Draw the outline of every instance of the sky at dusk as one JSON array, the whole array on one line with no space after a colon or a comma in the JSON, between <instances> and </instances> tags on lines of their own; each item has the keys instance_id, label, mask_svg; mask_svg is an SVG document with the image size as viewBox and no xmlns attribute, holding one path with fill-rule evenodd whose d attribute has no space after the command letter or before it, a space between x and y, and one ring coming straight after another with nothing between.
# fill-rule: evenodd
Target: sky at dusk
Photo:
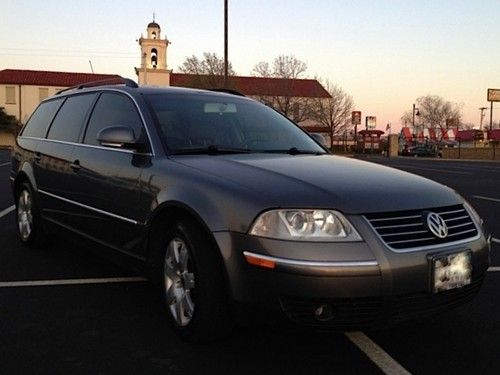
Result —
<instances>
[{"instance_id":1,"label":"sky at dusk","mask_svg":"<svg viewBox=\"0 0 500 375\"><path fill-rule=\"evenodd\" d=\"M278 54L292 55L307 63L308 69L303 78L327 79L340 86L353 97L356 109L362 111L363 116L377 116L377 127L384 130L388 121L392 122L394 130L399 129L402 113L411 109L415 99L428 93L462 105L464 122L479 125L480 114L479 107L489 107L486 97L487 88L500 88L500 0L452 1L437 0L431 1L355 1L320 0L312 1L280 0L229 0L229 58L237 75L250 75L254 65L261 61L272 61ZM136 41L154 16L171 43L168 49L168 67L175 72L188 55L202 56L203 52L214 52L223 58L223 0L167 0L159 1L99 0L1 0L0 45L0 69L26 69L81 72L90 72L90 59L96 73L113 73L135 79L134 66L140 66L140 49ZM495 103L494 121L500 121L500 103ZM489 111L484 121L489 122Z\"/></svg>"}]
</instances>

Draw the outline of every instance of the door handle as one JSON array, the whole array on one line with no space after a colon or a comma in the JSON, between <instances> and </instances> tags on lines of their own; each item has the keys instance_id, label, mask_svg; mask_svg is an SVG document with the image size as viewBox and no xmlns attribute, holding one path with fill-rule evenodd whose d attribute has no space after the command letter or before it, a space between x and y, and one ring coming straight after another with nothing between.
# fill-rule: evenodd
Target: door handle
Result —
<instances>
[{"instance_id":1,"label":"door handle","mask_svg":"<svg viewBox=\"0 0 500 375\"><path fill-rule=\"evenodd\" d=\"M81 166L79 160L75 160L74 162L70 164L70 168L75 172L78 172L81 168Z\"/></svg>"}]
</instances>

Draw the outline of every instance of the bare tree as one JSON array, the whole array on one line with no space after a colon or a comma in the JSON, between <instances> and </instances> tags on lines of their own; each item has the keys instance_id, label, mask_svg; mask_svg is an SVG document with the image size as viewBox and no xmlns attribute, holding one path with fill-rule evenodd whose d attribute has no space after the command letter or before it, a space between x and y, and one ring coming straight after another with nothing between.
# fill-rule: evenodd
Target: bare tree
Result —
<instances>
[{"instance_id":1,"label":"bare tree","mask_svg":"<svg viewBox=\"0 0 500 375\"><path fill-rule=\"evenodd\" d=\"M21 127L21 123L17 120L15 116L7 114L4 108L5 107L0 107L0 131L10 132L8 133L16 134L20 131Z\"/></svg>"},{"instance_id":2,"label":"bare tree","mask_svg":"<svg viewBox=\"0 0 500 375\"><path fill-rule=\"evenodd\" d=\"M252 71L253 75L259 77L271 77L273 76L268 62L258 62L254 67Z\"/></svg>"},{"instance_id":3,"label":"bare tree","mask_svg":"<svg viewBox=\"0 0 500 375\"><path fill-rule=\"evenodd\" d=\"M459 125L461 122L462 117L461 108L458 104L447 101L440 96L432 95L426 95L418 98L416 101L418 109L418 115L415 120L420 126L441 131L437 132L439 138L442 133L447 129L447 121L453 118L453 122ZM413 116L412 111L406 111L401 118L402 124L411 125L413 121Z\"/></svg>"},{"instance_id":4,"label":"bare tree","mask_svg":"<svg viewBox=\"0 0 500 375\"><path fill-rule=\"evenodd\" d=\"M474 124L472 123L465 123L461 124L461 129L466 130L470 130L474 129Z\"/></svg>"},{"instance_id":5,"label":"bare tree","mask_svg":"<svg viewBox=\"0 0 500 375\"><path fill-rule=\"evenodd\" d=\"M311 99L307 97L298 98L294 96L294 88L297 84L296 80L302 78L307 69L307 64L292 55L280 55L273 60L271 69L271 64L263 61L256 64L251 72L253 76L272 79L267 82L268 88L266 91L271 94L257 96L258 100L275 109L297 122L301 122L311 117Z\"/></svg>"},{"instance_id":6,"label":"bare tree","mask_svg":"<svg viewBox=\"0 0 500 375\"><path fill-rule=\"evenodd\" d=\"M343 89L327 80L323 85L330 95L330 98L316 98L313 103L314 113L314 118L323 126L327 127L330 135L330 147L333 148L333 137L340 135L352 127L351 122L351 112L354 106L352 97L346 93Z\"/></svg>"},{"instance_id":7,"label":"bare tree","mask_svg":"<svg viewBox=\"0 0 500 375\"><path fill-rule=\"evenodd\" d=\"M271 70L269 62L260 62L254 66L253 71L253 75L260 77L273 78L299 79L306 72L307 68L307 64L304 62L298 59L293 55L280 55L273 60L273 67Z\"/></svg>"},{"instance_id":8,"label":"bare tree","mask_svg":"<svg viewBox=\"0 0 500 375\"><path fill-rule=\"evenodd\" d=\"M203 54L203 58L201 59L194 55L187 57L183 63L177 68L183 73L192 75L191 79L188 79L187 86L199 88L216 88L223 87L224 77L224 59L218 57L215 53L205 52ZM229 63L228 70L228 75L236 75L232 67L231 63Z\"/></svg>"}]
</instances>

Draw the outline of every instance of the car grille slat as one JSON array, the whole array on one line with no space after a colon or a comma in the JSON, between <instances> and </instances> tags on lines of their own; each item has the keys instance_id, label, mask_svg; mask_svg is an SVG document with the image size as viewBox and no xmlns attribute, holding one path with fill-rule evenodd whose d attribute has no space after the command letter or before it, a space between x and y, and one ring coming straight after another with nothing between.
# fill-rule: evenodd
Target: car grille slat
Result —
<instances>
[{"instance_id":1,"label":"car grille slat","mask_svg":"<svg viewBox=\"0 0 500 375\"><path fill-rule=\"evenodd\" d=\"M394 233L386 234L385 237L398 236L412 234L426 233L428 231L421 230L419 231L404 232L398 233Z\"/></svg>"},{"instance_id":2,"label":"car grille slat","mask_svg":"<svg viewBox=\"0 0 500 375\"><path fill-rule=\"evenodd\" d=\"M476 237L479 233L469 214L462 205L451 206L416 210L368 214L364 215L372 227L382 240L391 248L397 250L405 250L430 246L435 246L444 245L450 242L466 240ZM444 238L439 238L432 233L429 229L426 222L428 212L433 212L438 214L442 217L446 224L448 229L448 235Z\"/></svg>"}]
</instances>

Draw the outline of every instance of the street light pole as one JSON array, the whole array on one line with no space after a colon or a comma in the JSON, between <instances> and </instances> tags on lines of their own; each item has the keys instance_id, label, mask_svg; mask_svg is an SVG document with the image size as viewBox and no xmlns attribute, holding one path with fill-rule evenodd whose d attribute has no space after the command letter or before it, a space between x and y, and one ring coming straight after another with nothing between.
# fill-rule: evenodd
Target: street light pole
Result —
<instances>
[{"instance_id":1,"label":"street light pole","mask_svg":"<svg viewBox=\"0 0 500 375\"><path fill-rule=\"evenodd\" d=\"M228 89L228 0L224 0L224 88Z\"/></svg>"},{"instance_id":2,"label":"street light pole","mask_svg":"<svg viewBox=\"0 0 500 375\"><path fill-rule=\"evenodd\" d=\"M418 131L415 128L415 115L418 115L418 109L415 104L413 104L412 117L412 121L413 131L415 135L415 144L417 139L418 135Z\"/></svg>"}]
</instances>

